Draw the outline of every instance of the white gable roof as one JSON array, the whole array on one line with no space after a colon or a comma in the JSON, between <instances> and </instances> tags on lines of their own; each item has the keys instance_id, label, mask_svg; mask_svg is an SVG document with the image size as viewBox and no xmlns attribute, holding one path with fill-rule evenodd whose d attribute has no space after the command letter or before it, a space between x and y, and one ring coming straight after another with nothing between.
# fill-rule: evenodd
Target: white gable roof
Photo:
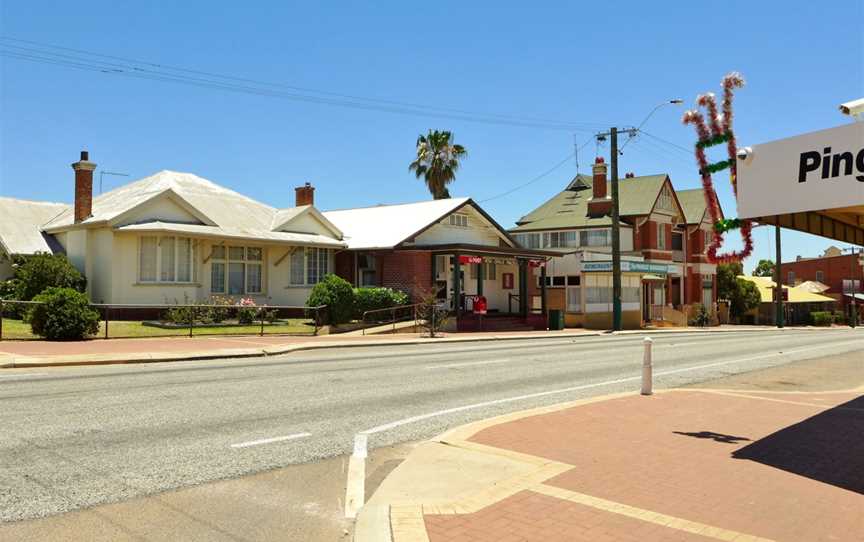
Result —
<instances>
[{"instance_id":1,"label":"white gable roof","mask_svg":"<svg viewBox=\"0 0 864 542\"><path fill-rule=\"evenodd\" d=\"M194 229L184 228L193 225L205 227L201 232L215 233L220 231L231 237L258 238L263 240L286 241L296 240L311 243L344 245L339 242L342 232L311 205L279 210L193 174L164 170L153 175L115 189L93 199L92 215L81 224L107 224L126 231L135 231L129 225L152 224L157 231L185 231L192 234ZM291 222L305 216L314 217L330 237L307 231L292 232L297 235L270 235L275 229L291 233ZM187 212L191 219L180 221L150 214L154 204L167 197L173 204ZM66 205L66 210L43 227L50 232L57 232L74 225L73 209ZM137 228L142 232L147 228Z\"/></svg>"},{"instance_id":2,"label":"white gable roof","mask_svg":"<svg viewBox=\"0 0 864 542\"><path fill-rule=\"evenodd\" d=\"M52 240L41 232L41 226L67 209L69 205L60 203L40 202L0 197L0 245L9 254L22 254L29 255L38 252L54 252L56 245L52 247Z\"/></svg>"},{"instance_id":3,"label":"white gable roof","mask_svg":"<svg viewBox=\"0 0 864 542\"><path fill-rule=\"evenodd\" d=\"M470 198L449 198L415 203L392 205L383 205L371 207L329 211L323 213L325 217L344 233L344 240L350 249L369 249L392 248L455 210L467 202Z\"/></svg>"}]
</instances>

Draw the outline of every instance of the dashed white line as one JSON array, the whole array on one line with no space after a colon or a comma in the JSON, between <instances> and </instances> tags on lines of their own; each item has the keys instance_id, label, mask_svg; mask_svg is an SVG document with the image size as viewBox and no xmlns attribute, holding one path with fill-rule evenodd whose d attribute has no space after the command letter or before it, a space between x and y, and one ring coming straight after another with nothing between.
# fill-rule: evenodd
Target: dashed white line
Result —
<instances>
[{"instance_id":1,"label":"dashed white line","mask_svg":"<svg viewBox=\"0 0 864 542\"><path fill-rule=\"evenodd\" d=\"M527 361L523 358L521 359L512 359L494 360L475 362L468 362L438 365L428 366L424 368L428 370L433 369L443 369L466 366L481 365L504 363L519 361Z\"/></svg>"},{"instance_id":2,"label":"dashed white line","mask_svg":"<svg viewBox=\"0 0 864 542\"><path fill-rule=\"evenodd\" d=\"M243 448L260 445L273 443L277 442L281 442L303 438L311 436L311 433L298 433L291 435L267 438L239 443L230 445L231 448Z\"/></svg>"}]
</instances>

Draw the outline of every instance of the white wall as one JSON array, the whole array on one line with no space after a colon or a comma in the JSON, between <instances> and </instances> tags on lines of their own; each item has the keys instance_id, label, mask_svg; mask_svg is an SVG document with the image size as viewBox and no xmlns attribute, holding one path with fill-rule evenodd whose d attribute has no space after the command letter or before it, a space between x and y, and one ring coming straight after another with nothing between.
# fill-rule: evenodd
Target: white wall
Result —
<instances>
[{"instance_id":1,"label":"white wall","mask_svg":"<svg viewBox=\"0 0 864 542\"><path fill-rule=\"evenodd\" d=\"M466 214L468 218L468 227L455 226L449 225L449 215L416 237L413 244L420 245L434 245L460 243L476 244L497 247L499 244L500 234L497 229L472 207L465 205L457 214Z\"/></svg>"},{"instance_id":2,"label":"white wall","mask_svg":"<svg viewBox=\"0 0 864 542\"><path fill-rule=\"evenodd\" d=\"M168 196L164 196L155 199L149 202L140 208L123 217L116 225L122 225L153 221L157 221L180 223L201 223L201 221Z\"/></svg>"},{"instance_id":3,"label":"white wall","mask_svg":"<svg viewBox=\"0 0 864 542\"><path fill-rule=\"evenodd\" d=\"M88 290L91 300L98 303L108 302L111 298L113 269L113 244L114 232L107 228L88 230L87 253L87 270Z\"/></svg>"}]
</instances>

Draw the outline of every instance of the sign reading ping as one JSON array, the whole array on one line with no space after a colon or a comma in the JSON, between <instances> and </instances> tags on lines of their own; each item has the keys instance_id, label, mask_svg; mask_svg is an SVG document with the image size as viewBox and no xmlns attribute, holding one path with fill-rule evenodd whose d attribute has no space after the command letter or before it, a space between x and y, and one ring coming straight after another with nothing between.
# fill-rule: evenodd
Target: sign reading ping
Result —
<instances>
[{"instance_id":1,"label":"sign reading ping","mask_svg":"<svg viewBox=\"0 0 864 542\"><path fill-rule=\"evenodd\" d=\"M853 175L853 166L856 173L855 178L860 182L864 182L864 146L855 153L848 151L832 153L832 147L824 147L822 153L815 151L802 152L799 157L798 182L803 183L807 181L809 173L819 171L821 180Z\"/></svg>"}]
</instances>

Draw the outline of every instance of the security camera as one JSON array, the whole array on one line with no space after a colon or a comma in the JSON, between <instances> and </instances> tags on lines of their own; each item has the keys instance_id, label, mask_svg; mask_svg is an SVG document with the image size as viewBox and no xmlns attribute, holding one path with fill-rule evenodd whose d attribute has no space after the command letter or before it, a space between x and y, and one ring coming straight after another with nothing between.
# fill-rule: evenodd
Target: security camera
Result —
<instances>
[{"instance_id":1,"label":"security camera","mask_svg":"<svg viewBox=\"0 0 864 542\"><path fill-rule=\"evenodd\" d=\"M844 103L839 106L840 111L844 114L853 116L857 117L860 116L864 116L864 98L859 99Z\"/></svg>"},{"instance_id":2,"label":"security camera","mask_svg":"<svg viewBox=\"0 0 864 542\"><path fill-rule=\"evenodd\" d=\"M747 161L752 155L752 148L748 146L749 147L743 147L738 149L736 153L737 158L743 161Z\"/></svg>"}]
</instances>

